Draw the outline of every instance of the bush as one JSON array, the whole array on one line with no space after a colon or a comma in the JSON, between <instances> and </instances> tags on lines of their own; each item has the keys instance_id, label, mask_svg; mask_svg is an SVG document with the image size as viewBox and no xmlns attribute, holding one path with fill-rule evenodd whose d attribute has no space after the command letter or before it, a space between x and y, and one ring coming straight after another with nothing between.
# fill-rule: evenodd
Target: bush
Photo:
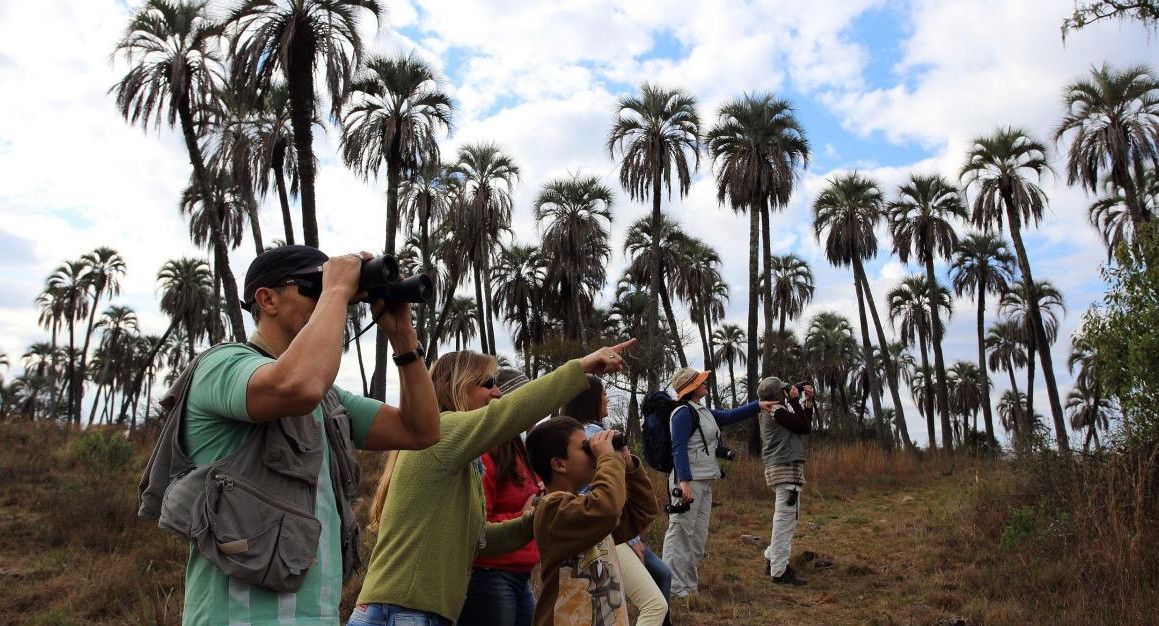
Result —
<instances>
[{"instance_id":1,"label":"bush","mask_svg":"<svg viewBox=\"0 0 1159 626\"><path fill-rule=\"evenodd\" d=\"M84 433L73 445L71 449L71 455L74 461L86 471L104 475L118 473L127 468L133 460L136 452L135 446L119 433L113 432L107 433L91 430Z\"/></svg>"}]
</instances>

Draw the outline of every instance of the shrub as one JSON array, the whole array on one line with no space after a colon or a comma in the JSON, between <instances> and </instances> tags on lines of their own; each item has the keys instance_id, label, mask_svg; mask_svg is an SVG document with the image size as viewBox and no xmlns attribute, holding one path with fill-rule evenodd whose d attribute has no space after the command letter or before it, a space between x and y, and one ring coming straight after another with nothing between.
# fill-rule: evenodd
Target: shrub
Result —
<instances>
[{"instance_id":1,"label":"shrub","mask_svg":"<svg viewBox=\"0 0 1159 626\"><path fill-rule=\"evenodd\" d=\"M73 460L87 472L99 474L107 474L118 473L127 468L133 460L136 452L135 445L120 434L115 432L106 433L96 430L86 431L72 446L71 453Z\"/></svg>"}]
</instances>

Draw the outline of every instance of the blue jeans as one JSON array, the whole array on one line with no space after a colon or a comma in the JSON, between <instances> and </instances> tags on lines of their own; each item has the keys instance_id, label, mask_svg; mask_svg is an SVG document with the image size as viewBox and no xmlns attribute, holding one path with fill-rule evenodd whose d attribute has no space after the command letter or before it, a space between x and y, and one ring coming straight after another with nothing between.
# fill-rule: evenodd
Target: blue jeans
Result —
<instances>
[{"instance_id":1,"label":"blue jeans","mask_svg":"<svg viewBox=\"0 0 1159 626\"><path fill-rule=\"evenodd\" d=\"M460 626L531 626L535 602L529 582L530 574L509 572L493 569L474 568L472 572L466 597L460 617L456 624Z\"/></svg>"},{"instance_id":2,"label":"blue jeans","mask_svg":"<svg viewBox=\"0 0 1159 626\"><path fill-rule=\"evenodd\" d=\"M409 609L389 604L367 604L356 606L346 626L453 626L451 621L439 615L422 611Z\"/></svg>"},{"instance_id":3,"label":"blue jeans","mask_svg":"<svg viewBox=\"0 0 1159 626\"><path fill-rule=\"evenodd\" d=\"M646 569L663 595L666 601L670 599L671 579L671 570L658 555L649 548L645 546L644 553L644 564ZM670 617L665 619L665 624L670 624Z\"/></svg>"}]
</instances>

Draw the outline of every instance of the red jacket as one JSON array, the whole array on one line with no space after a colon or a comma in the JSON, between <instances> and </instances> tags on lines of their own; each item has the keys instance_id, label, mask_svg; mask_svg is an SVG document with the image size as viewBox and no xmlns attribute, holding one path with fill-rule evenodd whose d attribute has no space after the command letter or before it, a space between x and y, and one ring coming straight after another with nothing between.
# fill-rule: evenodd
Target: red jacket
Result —
<instances>
[{"instance_id":1,"label":"red jacket","mask_svg":"<svg viewBox=\"0 0 1159 626\"><path fill-rule=\"evenodd\" d=\"M539 493L541 481L521 460L517 460L518 471L523 478L522 486L506 481L501 487L497 486L495 466L488 453L481 458L485 468L482 480L486 506L486 517L488 522L501 522L522 516L522 509L528 497ZM539 554L536 542L533 540L524 546L510 553L499 556L475 559L472 567L496 569L510 572L529 573L539 561Z\"/></svg>"}]
</instances>

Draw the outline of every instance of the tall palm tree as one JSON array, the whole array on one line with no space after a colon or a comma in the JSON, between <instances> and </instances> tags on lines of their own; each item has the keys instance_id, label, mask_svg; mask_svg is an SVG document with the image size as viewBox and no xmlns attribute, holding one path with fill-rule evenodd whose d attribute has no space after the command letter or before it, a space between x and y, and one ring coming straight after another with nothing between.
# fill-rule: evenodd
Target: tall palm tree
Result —
<instances>
[{"instance_id":1,"label":"tall palm tree","mask_svg":"<svg viewBox=\"0 0 1159 626\"><path fill-rule=\"evenodd\" d=\"M986 294L1002 294L1014 278L1014 256L1008 250L1004 241L992 234L982 233L971 233L959 243L951 264L951 279L956 295L975 297L977 302L976 328L978 347L978 364L983 380L982 390L985 395L982 405L987 439L996 444L989 390L985 343L985 322Z\"/></svg>"},{"instance_id":2,"label":"tall palm tree","mask_svg":"<svg viewBox=\"0 0 1159 626\"><path fill-rule=\"evenodd\" d=\"M770 210L787 206L800 171L809 165L810 150L803 128L796 119L790 103L767 94L752 94L722 105L716 124L706 135L706 145L715 164L718 201L722 202L727 198L734 211L750 213L749 292L749 352L755 356L758 348L757 305L759 294L759 273L758 258L762 258L766 275L772 275L772 255L769 228ZM773 299L771 282L766 281L763 293L766 341L772 333ZM754 399L758 379L756 358L749 360L749 400ZM772 352L765 350L762 365L763 375L769 376L772 365Z\"/></svg>"},{"instance_id":3,"label":"tall palm tree","mask_svg":"<svg viewBox=\"0 0 1159 626\"><path fill-rule=\"evenodd\" d=\"M746 365L748 351L744 347L746 340L744 332L739 326L732 324L723 324L712 334L717 347L714 358L717 363L724 362L728 365L731 395L734 407L739 404L736 389L736 379L734 369L734 362L743 367Z\"/></svg>"},{"instance_id":4,"label":"tall palm tree","mask_svg":"<svg viewBox=\"0 0 1159 626\"><path fill-rule=\"evenodd\" d=\"M924 267L930 289L939 289L934 263L937 258L949 258L958 242L958 237L950 218L966 219L966 209L959 198L957 189L940 176L912 175L909 181L900 187L898 199L889 204L889 222L895 250L902 262L908 262L911 256ZM934 355L934 371L937 378L936 390L940 411L946 416L950 411L942 344L944 329L937 306L930 309L932 327L930 337ZM952 448L944 436L943 446L948 450Z\"/></svg>"},{"instance_id":5,"label":"tall palm tree","mask_svg":"<svg viewBox=\"0 0 1159 626\"><path fill-rule=\"evenodd\" d=\"M534 246L513 245L502 252L490 278L494 283L494 306L514 328L513 346L525 354L525 374L531 378L531 352L534 344L542 340L532 319L543 312L545 291L550 275L550 260ZM583 324L582 318L575 323Z\"/></svg>"},{"instance_id":6,"label":"tall palm tree","mask_svg":"<svg viewBox=\"0 0 1159 626\"><path fill-rule=\"evenodd\" d=\"M483 279L489 276L492 256L500 233L509 229L512 215L514 185L518 182L520 170L514 159L494 143L478 143L460 146L457 161L452 170L459 178L462 225L468 227L471 240L471 265L474 275L479 332L484 353L495 354L495 342L491 311L488 305L493 301L490 282Z\"/></svg>"},{"instance_id":7,"label":"tall palm tree","mask_svg":"<svg viewBox=\"0 0 1159 626\"><path fill-rule=\"evenodd\" d=\"M1097 191L1101 175L1105 174L1122 193L1135 233L1139 232L1139 227L1155 217L1142 197L1146 185L1145 170L1159 168L1159 81L1148 67L1139 65L1117 70L1104 64L1097 68L1091 68L1090 80L1079 80L1067 86L1063 98L1067 111L1054 135L1056 143L1070 136L1067 165L1067 183L1073 185L1078 184L1092 192Z\"/></svg>"},{"instance_id":8,"label":"tall palm tree","mask_svg":"<svg viewBox=\"0 0 1159 626\"><path fill-rule=\"evenodd\" d=\"M110 91L114 93L118 110L129 123L147 130L151 124L159 128L163 120L169 128L179 124L193 170L193 176L203 198L214 197L210 189L212 184L199 143L200 130L206 126L212 110L215 91L222 81L218 46L220 27L209 18L206 1L149 0L132 18L114 53L124 57L130 65L129 71ZM213 244L214 266L222 279L229 317L235 340L244 342L245 336L236 281L229 263L224 235L218 225L222 218L209 220Z\"/></svg>"},{"instance_id":9,"label":"tall palm tree","mask_svg":"<svg viewBox=\"0 0 1159 626\"><path fill-rule=\"evenodd\" d=\"M697 327L700 337L705 371L716 372L716 367L713 359L712 324L724 317L726 304L729 298L728 289L720 273L721 261L719 254L707 244L690 236L677 250L684 258L683 264L678 264L674 272L674 285L677 295L687 303L692 320ZM721 400L715 374L708 380L714 405L719 407Z\"/></svg>"},{"instance_id":10,"label":"tall palm tree","mask_svg":"<svg viewBox=\"0 0 1159 626\"><path fill-rule=\"evenodd\" d=\"M255 255L260 255L264 250L258 214L258 202L255 191L259 169L255 166L261 163L259 138L256 132L258 121L258 109L251 100L230 89L219 89L214 99L214 108L210 117L211 135L217 142L217 147L210 155L207 161L207 169L227 175L233 183L242 202L254 241Z\"/></svg>"},{"instance_id":11,"label":"tall palm tree","mask_svg":"<svg viewBox=\"0 0 1159 626\"><path fill-rule=\"evenodd\" d=\"M83 260L68 261L57 268L48 278L47 287L56 291L57 297L61 299L61 307L64 321L67 326L69 335L67 367L65 373L68 413L70 421L74 420L79 424L77 416L77 403L80 381L76 376L77 371L76 342L75 332L77 323L87 315L92 304L85 275L87 269Z\"/></svg>"},{"instance_id":12,"label":"tall palm tree","mask_svg":"<svg viewBox=\"0 0 1159 626\"><path fill-rule=\"evenodd\" d=\"M868 385L871 391L874 421L879 444L886 449L890 444L889 433L883 420L879 398L880 386L873 368L873 355L866 318L866 307L863 301L863 287L867 282L862 261L877 255L877 241L874 229L881 217L884 201L880 190L874 181L854 172L834 177L817 197L813 204L815 236L820 243L823 233L828 232L825 242L826 257L833 266L852 266L862 330L862 347ZM901 403L895 399L895 410L900 409ZM875 308L870 298L868 305Z\"/></svg>"},{"instance_id":13,"label":"tall palm tree","mask_svg":"<svg viewBox=\"0 0 1159 626\"><path fill-rule=\"evenodd\" d=\"M1041 220L1047 201L1045 193L1030 178L1039 178L1049 170L1045 146L1020 129L1001 128L991 136L976 138L960 174L967 189L974 187L977 193L972 209L971 222L977 227L989 230L996 227L1000 232L1004 224L1009 227L1023 282L1035 284L1030 263L1021 234L1022 223ZM1061 453L1068 453L1069 447L1065 424L1054 371L1051 352L1048 348L1039 351L1052 414L1056 427L1056 440ZM1030 314L1032 329L1038 345L1049 346L1041 313L1036 300L1031 300Z\"/></svg>"},{"instance_id":14,"label":"tall palm tree","mask_svg":"<svg viewBox=\"0 0 1159 626\"><path fill-rule=\"evenodd\" d=\"M609 241L614 196L611 189L601 183L597 176L582 176L575 174L568 178L556 179L546 182L533 203L534 216L542 232L542 251L549 261L547 283L555 294L554 301L570 304L570 310L560 317L570 319L571 337L579 340L581 349L587 346L587 333L583 310L590 305L596 292L604 285L606 268L611 252Z\"/></svg>"},{"instance_id":15,"label":"tall palm tree","mask_svg":"<svg viewBox=\"0 0 1159 626\"><path fill-rule=\"evenodd\" d=\"M91 301L87 326L84 340L80 355L80 364L76 374L77 382L77 394L74 407L74 420L79 424L87 370L87 361L90 343L94 327L95 313L102 297L117 295L121 293L121 282L126 270L124 260L116 250L105 246L101 246L82 256L80 260L86 266L84 278L87 289L91 291Z\"/></svg>"},{"instance_id":16,"label":"tall palm tree","mask_svg":"<svg viewBox=\"0 0 1159 626\"><path fill-rule=\"evenodd\" d=\"M814 375L818 392L828 392L830 398L836 399L842 410L842 414L834 414L833 418L851 417L852 413L850 401L847 394L848 384L859 349L850 322L838 313L826 311L816 314L810 322L805 335L804 349ZM830 426L840 426L835 422L831 422Z\"/></svg>"},{"instance_id":17,"label":"tall palm tree","mask_svg":"<svg viewBox=\"0 0 1159 626\"><path fill-rule=\"evenodd\" d=\"M174 332L181 332L186 338L189 361L194 358L196 341L205 335L208 329L207 314L213 309L213 275L204 259L184 257L166 261L158 272L157 278L161 292L160 309L170 317L170 323L164 333L152 346L122 402L119 418L123 420L127 415L132 400L139 395L144 378L158 352Z\"/></svg>"},{"instance_id":18,"label":"tall palm tree","mask_svg":"<svg viewBox=\"0 0 1159 626\"><path fill-rule=\"evenodd\" d=\"M1109 420L1114 408L1111 399L1102 396L1082 382L1078 382L1069 392L1066 405L1070 415L1070 426L1076 430L1086 429L1083 447L1083 454L1088 453L1092 440L1097 453L1101 448L1098 436L1098 430L1109 430Z\"/></svg>"},{"instance_id":19,"label":"tall palm tree","mask_svg":"<svg viewBox=\"0 0 1159 626\"><path fill-rule=\"evenodd\" d=\"M109 399L115 391L115 377L118 363L124 360L126 349L132 345L132 339L138 330L138 318L130 307L113 305L104 310L98 326L102 331L99 349L105 360L98 369L95 379L98 383L96 393L88 420L88 425L92 425L100 400L102 386L107 386Z\"/></svg>"},{"instance_id":20,"label":"tall palm tree","mask_svg":"<svg viewBox=\"0 0 1159 626\"><path fill-rule=\"evenodd\" d=\"M948 319L951 309L951 301L948 289L939 286L932 291L925 274L915 274L904 279L887 294L889 318L905 345L918 344L922 372L931 372L927 349L931 342L933 332L932 309L940 309ZM923 376L924 387L922 397L923 402L918 404L926 419L930 449L936 448L935 429L934 392L932 376ZM943 445L948 437L949 421L948 414L943 412L941 424L943 431Z\"/></svg>"},{"instance_id":21,"label":"tall palm tree","mask_svg":"<svg viewBox=\"0 0 1159 626\"><path fill-rule=\"evenodd\" d=\"M967 361L956 361L947 370L948 378L953 381L953 393L950 399L952 412L962 417L963 425L959 440L962 445L970 441L966 436L966 432L976 432L978 412L987 395L984 389L984 380L982 372L975 363ZM974 419L974 424L968 428L967 419L971 415Z\"/></svg>"},{"instance_id":22,"label":"tall palm tree","mask_svg":"<svg viewBox=\"0 0 1159 626\"><path fill-rule=\"evenodd\" d=\"M1101 233L1107 248L1108 262L1112 259L1115 250L1124 242L1134 242L1136 235L1126 196L1110 176L1104 176L1102 183L1104 193L1092 203L1088 209L1089 222ZM1159 176L1153 168L1143 171L1142 182L1139 186L1137 199L1143 207L1146 214L1154 215L1159 201Z\"/></svg>"},{"instance_id":23,"label":"tall palm tree","mask_svg":"<svg viewBox=\"0 0 1159 626\"><path fill-rule=\"evenodd\" d=\"M348 93L352 77L364 54L364 44L358 28L361 10L366 10L380 23L385 10L377 0L242 0L228 15L227 24L232 33L231 49L232 57L231 82L251 96L267 91L281 78L289 90L291 118L300 177L304 244L318 248L318 230L315 206L315 184L316 164L312 145L316 98L314 79L316 67L325 68L324 90L330 101L332 115L337 116Z\"/></svg>"},{"instance_id":24,"label":"tall palm tree","mask_svg":"<svg viewBox=\"0 0 1159 626\"><path fill-rule=\"evenodd\" d=\"M690 189L692 173L699 167L700 124L695 98L680 89L669 89L644 82L640 88L640 95L621 98L617 105L617 118L609 133L605 146L611 159L620 151L620 184L633 200L643 201L650 198L652 202L651 232L661 231L661 191L666 187L670 199L674 174L679 197L683 198ZM661 354L658 309L662 278L660 241L657 237L651 242L650 299L646 322L646 343L641 347L648 358L647 381L649 389L658 389Z\"/></svg>"},{"instance_id":25,"label":"tall palm tree","mask_svg":"<svg viewBox=\"0 0 1159 626\"><path fill-rule=\"evenodd\" d=\"M793 253L772 257L771 266L771 280L772 302L779 319L779 331L784 334L786 327L786 321L796 319L812 299L814 294L814 281L811 269L807 262Z\"/></svg>"},{"instance_id":26,"label":"tall palm tree","mask_svg":"<svg viewBox=\"0 0 1159 626\"><path fill-rule=\"evenodd\" d=\"M678 266L683 262L683 256L680 252L687 239L675 221L663 214L658 221L653 216L640 218L629 227L624 244L624 252L629 262L628 274L640 284L651 283L651 269L660 267L659 296L668 322L670 337L681 367L687 367L688 363L678 325L674 315L669 288Z\"/></svg>"},{"instance_id":27,"label":"tall palm tree","mask_svg":"<svg viewBox=\"0 0 1159 626\"><path fill-rule=\"evenodd\" d=\"M423 164L400 183L401 216L408 234L414 235L417 229L418 240L417 245L421 258L421 270L438 287L439 277L432 260L431 232L449 213L451 200L446 177L446 166L437 162ZM420 342L425 343L433 330L434 306L425 303L420 306Z\"/></svg>"},{"instance_id":28,"label":"tall palm tree","mask_svg":"<svg viewBox=\"0 0 1159 626\"><path fill-rule=\"evenodd\" d=\"M294 245L295 241L292 216L289 205L289 197L298 197L299 191L298 161L291 119L290 94L284 83L276 83L263 90L259 97L260 103L252 128L253 140L259 149L254 153L257 159L252 168L256 175L255 182L256 189L262 198L269 192L271 181L276 189L282 216L285 244ZM312 124L321 124L316 117Z\"/></svg>"},{"instance_id":29,"label":"tall palm tree","mask_svg":"<svg viewBox=\"0 0 1159 626\"><path fill-rule=\"evenodd\" d=\"M453 337L455 341L455 351L468 347L469 343L477 334L478 328L474 313L476 309L475 303L469 298L454 298L450 305L447 323L444 328L444 335L440 339L446 341Z\"/></svg>"},{"instance_id":30,"label":"tall palm tree","mask_svg":"<svg viewBox=\"0 0 1159 626\"><path fill-rule=\"evenodd\" d=\"M1015 323L1020 330L1022 338L1027 348L1028 387L1026 392L1028 409L1032 415L1034 408L1035 354L1048 351L1057 337L1059 322L1059 314L1064 313L1065 309L1061 292L1047 281L1034 283L1033 289L1025 282L1012 283L1002 295L999 302L999 312ZM1045 331L1046 343L1040 343L1033 330L1031 312L1032 308L1039 310ZM1065 428L1065 422L1055 422L1055 428Z\"/></svg>"},{"instance_id":31,"label":"tall palm tree","mask_svg":"<svg viewBox=\"0 0 1159 626\"><path fill-rule=\"evenodd\" d=\"M344 162L365 180L375 177L382 166L386 166L387 194L385 251L394 255L396 235L399 225L399 191L402 177L414 175L421 167L441 163L436 134L441 130L449 130L453 109L451 98L439 88L441 80L435 68L412 53L405 55L373 55L367 58L352 82L343 111L340 149Z\"/></svg>"},{"instance_id":32,"label":"tall palm tree","mask_svg":"<svg viewBox=\"0 0 1159 626\"><path fill-rule=\"evenodd\" d=\"M1022 330L1017 323L1010 320L1002 320L993 325L987 332L986 345L989 355L987 363L989 371L1007 370L1011 387L1010 391L1021 396L1025 403L1025 396L1019 392L1014 372L1015 368L1025 367L1028 361ZM1022 426L1026 423L1022 414L1016 414L1011 422L1013 429L1003 420L1004 427L1018 435L1023 432ZM1021 405L1015 404L1013 410L1018 411Z\"/></svg>"},{"instance_id":33,"label":"tall palm tree","mask_svg":"<svg viewBox=\"0 0 1159 626\"><path fill-rule=\"evenodd\" d=\"M757 215L750 215L750 242L754 247L750 252L750 287L755 286L757 270L754 257L757 253L754 226L762 232L764 274L771 274L770 211L787 205L800 171L809 165L810 151L803 129L795 118L793 109L788 101L774 98L771 94L754 94L726 103L719 112L717 125L710 131L706 139L711 154L720 167L717 174L718 199L722 201L727 195L735 211L749 210ZM765 336L772 334L773 303L772 286L766 282L764 292ZM764 376L769 375L772 366L771 353L766 349L762 365ZM750 305L750 317L755 318L755 300ZM758 215L761 222L758 227L755 219ZM755 331L750 328L750 342Z\"/></svg>"}]
</instances>

